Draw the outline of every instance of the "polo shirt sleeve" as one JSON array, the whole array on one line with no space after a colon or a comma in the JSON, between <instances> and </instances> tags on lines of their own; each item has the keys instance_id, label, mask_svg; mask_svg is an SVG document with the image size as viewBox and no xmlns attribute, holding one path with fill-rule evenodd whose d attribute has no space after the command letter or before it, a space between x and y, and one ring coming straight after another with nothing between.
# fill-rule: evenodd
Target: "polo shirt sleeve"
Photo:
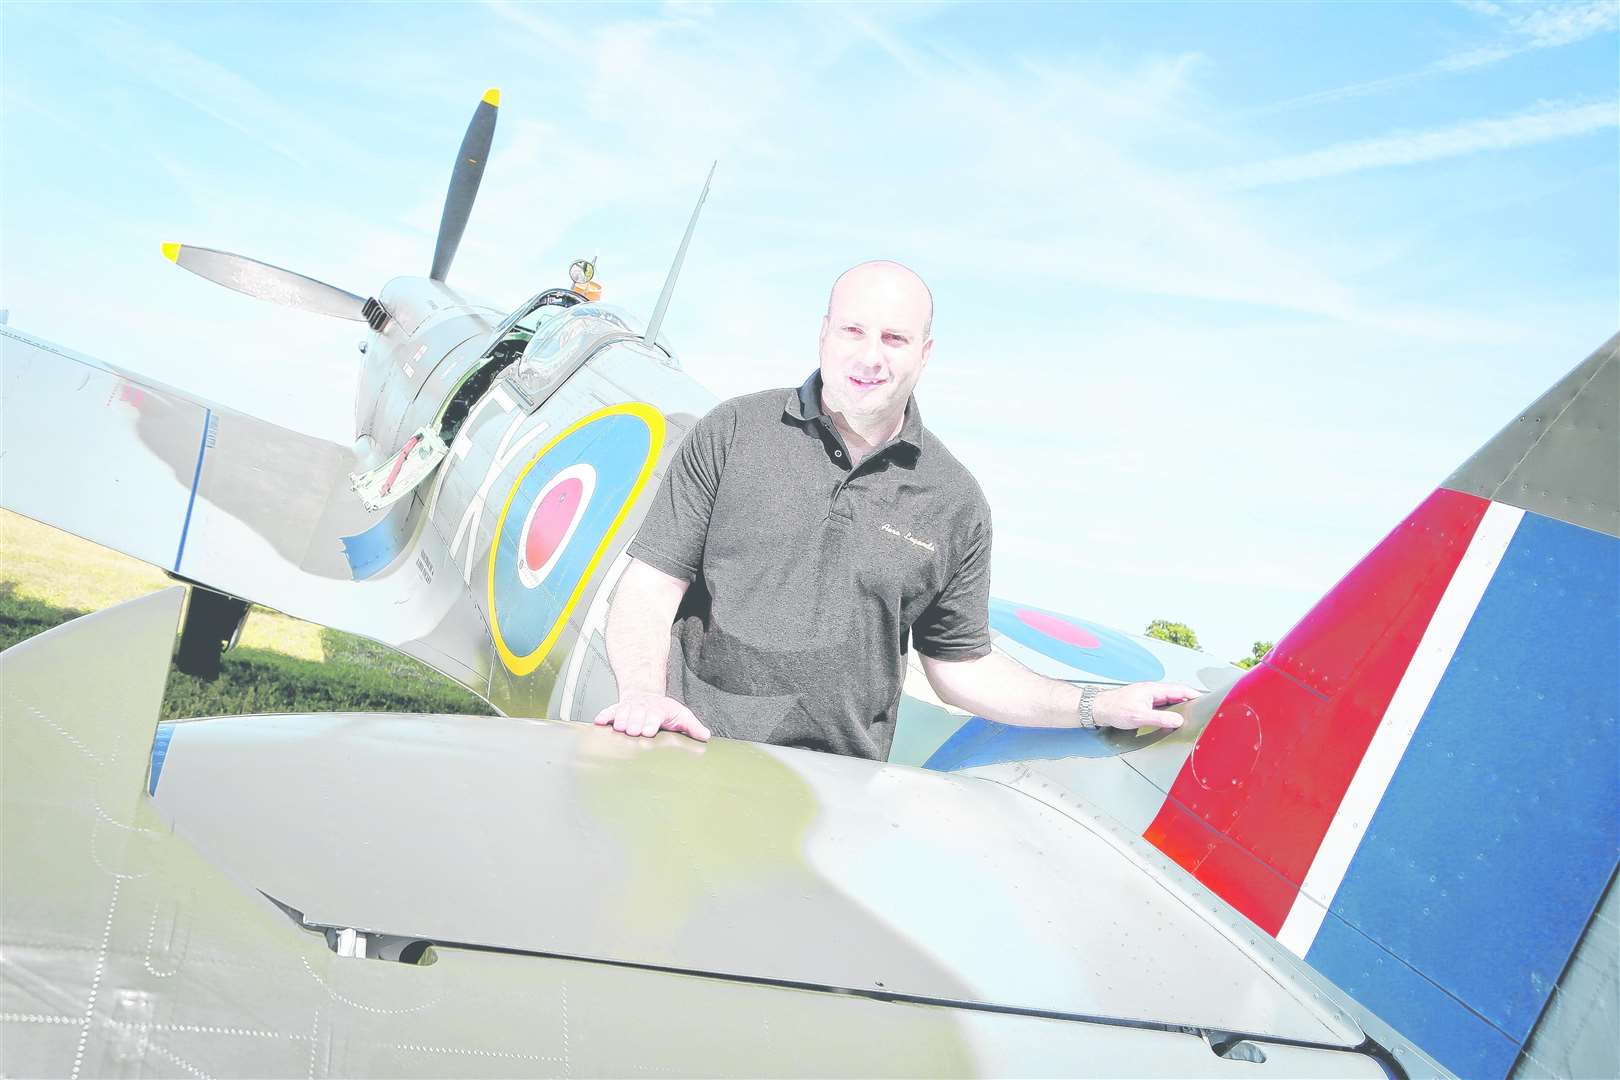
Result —
<instances>
[{"instance_id":1,"label":"polo shirt sleeve","mask_svg":"<svg viewBox=\"0 0 1620 1080\"><path fill-rule=\"evenodd\" d=\"M986 509L955 571L944 587L912 626L912 641L919 653L941 661L961 661L985 656L991 652L989 609L992 526Z\"/></svg>"},{"instance_id":2,"label":"polo shirt sleeve","mask_svg":"<svg viewBox=\"0 0 1620 1080\"><path fill-rule=\"evenodd\" d=\"M690 583L700 574L711 513L735 426L734 411L724 403L709 412L688 432L672 458L645 518L629 548L630 555L667 574Z\"/></svg>"}]
</instances>

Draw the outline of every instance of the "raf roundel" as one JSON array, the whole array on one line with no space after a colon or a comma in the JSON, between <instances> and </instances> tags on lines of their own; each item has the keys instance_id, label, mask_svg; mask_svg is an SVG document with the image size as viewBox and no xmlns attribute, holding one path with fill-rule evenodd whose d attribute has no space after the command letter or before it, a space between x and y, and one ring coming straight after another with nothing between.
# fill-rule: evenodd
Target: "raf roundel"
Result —
<instances>
[{"instance_id":1,"label":"raf roundel","mask_svg":"<svg viewBox=\"0 0 1620 1080\"><path fill-rule=\"evenodd\" d=\"M992 629L1010 639L1074 670L1076 674L1126 682L1161 679L1165 672L1163 664L1145 648L1118 631L1087 621L993 598L990 607Z\"/></svg>"},{"instance_id":2,"label":"raf roundel","mask_svg":"<svg viewBox=\"0 0 1620 1080\"><path fill-rule=\"evenodd\" d=\"M546 445L517 475L497 523L489 560L488 599L494 643L505 667L520 677L533 672L553 649L623 521L645 487L664 442L666 427L662 414L643 402L605 407L575 423Z\"/></svg>"},{"instance_id":3,"label":"raf roundel","mask_svg":"<svg viewBox=\"0 0 1620 1080\"><path fill-rule=\"evenodd\" d=\"M589 463L581 462L564 469L548 482L534 499L519 533L519 555L516 568L520 583L531 590L541 585L556 567L569 545L593 496L597 477L595 468Z\"/></svg>"}]
</instances>

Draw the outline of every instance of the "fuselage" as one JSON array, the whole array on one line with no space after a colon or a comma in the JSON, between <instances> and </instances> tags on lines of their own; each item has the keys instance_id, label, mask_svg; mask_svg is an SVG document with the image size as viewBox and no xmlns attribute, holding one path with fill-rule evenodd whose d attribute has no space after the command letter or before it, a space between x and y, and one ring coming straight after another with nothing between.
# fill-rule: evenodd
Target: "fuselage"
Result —
<instances>
[{"instance_id":1,"label":"fuselage","mask_svg":"<svg viewBox=\"0 0 1620 1080\"><path fill-rule=\"evenodd\" d=\"M438 439L441 457L410 493L361 532L344 538L357 586L363 589L388 581L445 612L427 634L392 643L457 679L507 713L571 715L575 697L612 692L599 632L605 605L596 602L599 591L610 587L670 450L714 400L663 348L643 341L641 325L628 314L562 289L544 290L505 316L438 281L403 276L390 281L378 298L389 317L366 341L355 416L355 474L383 468L419 443Z\"/></svg>"}]
</instances>

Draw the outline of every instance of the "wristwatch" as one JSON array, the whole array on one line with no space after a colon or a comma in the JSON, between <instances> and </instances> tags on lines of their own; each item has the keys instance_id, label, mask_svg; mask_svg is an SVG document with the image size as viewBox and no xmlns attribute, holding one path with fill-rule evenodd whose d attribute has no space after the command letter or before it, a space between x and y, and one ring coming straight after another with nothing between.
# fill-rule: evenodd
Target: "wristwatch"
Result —
<instances>
[{"instance_id":1,"label":"wristwatch","mask_svg":"<svg viewBox=\"0 0 1620 1080\"><path fill-rule=\"evenodd\" d=\"M1088 730L1096 730L1099 726L1093 711L1095 700L1104 688L1095 684L1090 684L1082 687L1078 710L1080 728Z\"/></svg>"}]
</instances>

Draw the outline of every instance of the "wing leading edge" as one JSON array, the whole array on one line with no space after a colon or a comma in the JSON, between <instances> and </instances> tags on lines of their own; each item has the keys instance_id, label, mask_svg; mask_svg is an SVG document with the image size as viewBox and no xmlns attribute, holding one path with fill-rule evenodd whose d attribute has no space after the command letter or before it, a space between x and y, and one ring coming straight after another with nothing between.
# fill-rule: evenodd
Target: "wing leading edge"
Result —
<instances>
[{"instance_id":1,"label":"wing leading edge","mask_svg":"<svg viewBox=\"0 0 1620 1080\"><path fill-rule=\"evenodd\" d=\"M478 671L488 660L412 647L441 629L464 593L449 579L427 584L403 565L379 575L379 551L397 555L419 523L406 503L383 512L368 512L348 487L356 459L351 448L289 430L7 328L0 326L0 382L3 386L4 507L159 567L178 577L309 620L371 637L413 653L480 692L486 688ZM453 640L477 641L482 630Z\"/></svg>"}]
</instances>

